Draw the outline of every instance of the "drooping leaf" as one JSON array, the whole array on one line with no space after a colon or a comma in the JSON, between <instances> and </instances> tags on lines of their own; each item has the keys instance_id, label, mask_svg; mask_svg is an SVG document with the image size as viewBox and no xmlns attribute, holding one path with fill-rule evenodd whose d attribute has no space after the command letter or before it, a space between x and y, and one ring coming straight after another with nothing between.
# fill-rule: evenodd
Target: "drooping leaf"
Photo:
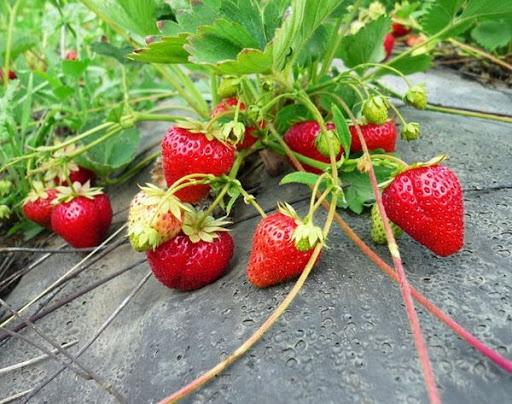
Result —
<instances>
[{"instance_id":1,"label":"drooping leaf","mask_svg":"<svg viewBox=\"0 0 512 404\"><path fill-rule=\"evenodd\" d=\"M224 19L218 19L211 25L200 27L198 34L191 35L185 48L191 55L189 60L198 64L210 65L220 73L237 75L238 74L263 73L268 72L272 63L272 57L271 48L267 47L264 51L259 49L257 41L238 23Z\"/></svg>"},{"instance_id":2,"label":"drooping leaf","mask_svg":"<svg viewBox=\"0 0 512 404\"><path fill-rule=\"evenodd\" d=\"M377 63L382 61L385 56L383 44L385 35L390 31L391 21L388 17L383 16L378 19L370 22L355 34L344 37L339 50L339 56L344 62L347 67L354 67L360 64L369 63Z\"/></svg>"},{"instance_id":3,"label":"drooping leaf","mask_svg":"<svg viewBox=\"0 0 512 404\"><path fill-rule=\"evenodd\" d=\"M144 48L134 50L128 57L132 60L148 63L177 64L187 63L189 54L184 48L188 35L186 34L178 34L180 35L162 37L148 46Z\"/></svg>"},{"instance_id":4,"label":"drooping leaf","mask_svg":"<svg viewBox=\"0 0 512 404\"><path fill-rule=\"evenodd\" d=\"M100 55L110 57L115 59L123 64L127 64L134 63L133 61L128 59L128 55L133 51L133 48L129 46L126 46L122 48L118 48L109 43L96 42L91 45L91 50Z\"/></svg>"},{"instance_id":5,"label":"drooping leaf","mask_svg":"<svg viewBox=\"0 0 512 404\"><path fill-rule=\"evenodd\" d=\"M284 185L292 183L295 183L307 185L315 185L320 175L314 173L306 172L294 172L289 174L288 174L280 180L280 185Z\"/></svg>"}]
</instances>

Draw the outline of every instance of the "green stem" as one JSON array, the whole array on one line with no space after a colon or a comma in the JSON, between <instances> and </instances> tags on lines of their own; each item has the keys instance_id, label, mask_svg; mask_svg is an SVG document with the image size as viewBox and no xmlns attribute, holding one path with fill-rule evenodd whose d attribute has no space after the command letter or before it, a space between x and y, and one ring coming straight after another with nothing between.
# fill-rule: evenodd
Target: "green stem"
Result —
<instances>
[{"instance_id":1,"label":"green stem","mask_svg":"<svg viewBox=\"0 0 512 404\"><path fill-rule=\"evenodd\" d=\"M512 123L512 117L480 112L457 108L451 107L444 107L431 104L427 104L425 109L427 110L444 113L468 117L478 118L483 119L496 121L508 123ZM385 86L379 82L373 83L380 88L385 92L394 97L402 100L404 96L393 90Z\"/></svg>"},{"instance_id":2,"label":"green stem","mask_svg":"<svg viewBox=\"0 0 512 404\"><path fill-rule=\"evenodd\" d=\"M296 159L302 163L307 165L318 169L323 171L330 166L328 164L324 163L314 159L312 159L301 154L294 152L293 153ZM285 149L279 144L269 141L265 141L264 144L272 150L282 155L286 155Z\"/></svg>"},{"instance_id":3,"label":"green stem","mask_svg":"<svg viewBox=\"0 0 512 404\"><path fill-rule=\"evenodd\" d=\"M144 168L159 157L161 153L160 151L157 151L142 160L134 166L132 167L121 176L117 178L113 179L107 178L103 181L107 185L114 185L121 184L132 178L134 176Z\"/></svg>"},{"instance_id":4,"label":"green stem","mask_svg":"<svg viewBox=\"0 0 512 404\"><path fill-rule=\"evenodd\" d=\"M211 72L210 77L210 84L211 92L212 106L216 106L219 102L218 87L217 74Z\"/></svg>"}]
</instances>

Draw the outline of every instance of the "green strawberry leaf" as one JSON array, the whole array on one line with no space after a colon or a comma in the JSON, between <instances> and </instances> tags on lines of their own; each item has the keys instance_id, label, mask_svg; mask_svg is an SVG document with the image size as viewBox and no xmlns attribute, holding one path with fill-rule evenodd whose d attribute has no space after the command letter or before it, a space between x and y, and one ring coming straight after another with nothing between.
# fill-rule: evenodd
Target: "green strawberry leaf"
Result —
<instances>
[{"instance_id":1,"label":"green strawberry leaf","mask_svg":"<svg viewBox=\"0 0 512 404\"><path fill-rule=\"evenodd\" d=\"M21 54L34 47L36 43L35 39L29 35L23 34L19 34L14 32L11 44L11 62L15 60ZM3 32L0 36L0 60L3 66L4 60L4 56L6 48L5 45L7 43L5 34Z\"/></svg>"},{"instance_id":2,"label":"green strawberry leaf","mask_svg":"<svg viewBox=\"0 0 512 404\"><path fill-rule=\"evenodd\" d=\"M480 22L472 31L471 35L474 40L483 47L490 51L493 51L498 48L505 46L512 41L512 27L511 23L504 20L489 20Z\"/></svg>"},{"instance_id":3,"label":"green strawberry leaf","mask_svg":"<svg viewBox=\"0 0 512 404\"><path fill-rule=\"evenodd\" d=\"M76 80L80 78L84 73L89 65L90 61L88 60L64 60L62 64L63 73L67 76Z\"/></svg>"},{"instance_id":4,"label":"green strawberry leaf","mask_svg":"<svg viewBox=\"0 0 512 404\"><path fill-rule=\"evenodd\" d=\"M315 32L339 6L339 0L291 0L290 14L285 20L282 26L277 30L273 40L273 66L274 70L279 71L283 70L287 65L291 65L299 56L303 48L308 42Z\"/></svg>"},{"instance_id":5,"label":"green strawberry leaf","mask_svg":"<svg viewBox=\"0 0 512 404\"><path fill-rule=\"evenodd\" d=\"M284 133L293 125L299 122L315 119L311 113L304 105L300 104L290 104L280 109L276 116L276 118L274 123L276 128L279 133Z\"/></svg>"},{"instance_id":6,"label":"green strawberry leaf","mask_svg":"<svg viewBox=\"0 0 512 404\"><path fill-rule=\"evenodd\" d=\"M369 206L374 202L375 198L368 174L359 172L357 169L349 172L340 172L340 179L344 187L345 201L341 200L338 202L338 206L347 209L347 208L357 214L361 214L365 206ZM378 182L382 182L390 179L393 169L378 166L374 166L374 168Z\"/></svg>"},{"instance_id":7,"label":"green strawberry leaf","mask_svg":"<svg viewBox=\"0 0 512 404\"><path fill-rule=\"evenodd\" d=\"M156 25L157 7L155 0L90 0L94 7L131 33L143 37L147 35L153 35L159 32Z\"/></svg>"},{"instance_id":8,"label":"green strawberry leaf","mask_svg":"<svg viewBox=\"0 0 512 404\"><path fill-rule=\"evenodd\" d=\"M124 130L117 135L97 145L89 150L78 158L78 163L86 168L93 170L101 176L106 176L123 168L129 164L133 159L140 143L140 134L138 128L129 128ZM86 144L92 142L102 136L105 133L100 133L96 135L88 137Z\"/></svg>"},{"instance_id":9,"label":"green strawberry leaf","mask_svg":"<svg viewBox=\"0 0 512 404\"><path fill-rule=\"evenodd\" d=\"M264 5L263 12L263 18L264 24L265 34L268 39L273 38L275 34L277 28L281 26L284 14L286 10L290 4L290 0L274 0L268 2Z\"/></svg>"},{"instance_id":10,"label":"green strawberry leaf","mask_svg":"<svg viewBox=\"0 0 512 404\"><path fill-rule=\"evenodd\" d=\"M319 177L319 175L313 173L305 172L295 172L288 174L282 178L279 184L284 185L294 183L302 184L307 185L315 185Z\"/></svg>"},{"instance_id":11,"label":"green strawberry leaf","mask_svg":"<svg viewBox=\"0 0 512 404\"><path fill-rule=\"evenodd\" d=\"M383 44L385 35L390 31L391 21L389 17L383 16L378 19L371 22L362 28L355 34L344 37L338 51L338 55L348 67L355 67L358 65L366 63L378 63L382 61L385 56Z\"/></svg>"},{"instance_id":12,"label":"green strawberry leaf","mask_svg":"<svg viewBox=\"0 0 512 404\"><path fill-rule=\"evenodd\" d=\"M333 120L336 127L336 134L344 151L344 155L345 159L348 159L350 154L350 150L352 138L348 126L344 117L340 110L337 106L333 104L331 110L333 116Z\"/></svg>"},{"instance_id":13,"label":"green strawberry leaf","mask_svg":"<svg viewBox=\"0 0 512 404\"><path fill-rule=\"evenodd\" d=\"M433 35L440 31L453 22L464 0L431 0L426 3L424 8L425 12L421 20L423 30L430 35Z\"/></svg>"},{"instance_id":14,"label":"green strawberry leaf","mask_svg":"<svg viewBox=\"0 0 512 404\"><path fill-rule=\"evenodd\" d=\"M134 50L128 57L132 60L140 62L151 63L174 64L182 64L187 63L189 54L187 52L184 48L188 35L186 34L180 34L176 36L164 36L153 42L148 46L144 48Z\"/></svg>"},{"instance_id":15,"label":"green strawberry leaf","mask_svg":"<svg viewBox=\"0 0 512 404\"><path fill-rule=\"evenodd\" d=\"M128 55L133 51L133 48L129 46L126 46L122 48L118 48L108 43L98 42L94 42L91 46L92 51L100 55L113 58L122 64L134 64L134 62L128 59Z\"/></svg>"}]
</instances>

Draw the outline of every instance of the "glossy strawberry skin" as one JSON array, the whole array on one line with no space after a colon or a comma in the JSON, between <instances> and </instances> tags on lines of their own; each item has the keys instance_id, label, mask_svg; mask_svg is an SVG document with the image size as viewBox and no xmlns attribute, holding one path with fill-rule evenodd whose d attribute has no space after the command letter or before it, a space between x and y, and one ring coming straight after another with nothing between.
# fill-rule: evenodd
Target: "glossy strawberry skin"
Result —
<instances>
[{"instance_id":1,"label":"glossy strawberry skin","mask_svg":"<svg viewBox=\"0 0 512 404\"><path fill-rule=\"evenodd\" d=\"M205 135L198 133L192 133L185 129L177 127L171 127L163 139L161 147L162 151L162 160L164 173L168 186L172 185L181 178L190 174L200 173L205 174L211 174L218 176L228 173L233 164L235 152L234 148L226 145L216 140L208 140ZM184 202L194 203L199 201L205 197L208 193L210 188L208 185L192 185L179 191L174 195Z\"/></svg>"},{"instance_id":2,"label":"glossy strawberry skin","mask_svg":"<svg viewBox=\"0 0 512 404\"><path fill-rule=\"evenodd\" d=\"M399 23L393 23L392 25L392 29L391 33L395 38L399 38L404 36L410 33L411 31L411 29Z\"/></svg>"},{"instance_id":3,"label":"glossy strawberry skin","mask_svg":"<svg viewBox=\"0 0 512 404\"><path fill-rule=\"evenodd\" d=\"M369 150L383 149L386 152L390 153L396 151L397 131L396 126L393 120L388 120L387 122L381 125L370 123L369 124L360 126L365 141ZM351 152L362 152L362 146L355 126L350 126L349 129L352 137Z\"/></svg>"},{"instance_id":4,"label":"glossy strawberry skin","mask_svg":"<svg viewBox=\"0 0 512 404\"><path fill-rule=\"evenodd\" d=\"M436 165L428 167L421 167L410 169L398 175L388 187L383 191L382 198L389 219L397 225L414 239L440 256L448 256L457 252L463 247L464 239L464 210L461 185L456 175L449 169L443 166Z\"/></svg>"},{"instance_id":5,"label":"glossy strawberry skin","mask_svg":"<svg viewBox=\"0 0 512 404\"><path fill-rule=\"evenodd\" d=\"M238 103L238 98L231 97L223 100L218 104L212 113L212 117L215 117L220 114L226 113L229 111L234 110ZM244 137L242 141L236 145L237 150L241 150L246 149L250 147L257 142L258 138L253 135L256 132L257 128L253 127L248 127L244 133ZM242 101L240 104L240 111L245 111L246 106Z\"/></svg>"},{"instance_id":6,"label":"glossy strawberry skin","mask_svg":"<svg viewBox=\"0 0 512 404\"><path fill-rule=\"evenodd\" d=\"M79 169L75 171L71 171L69 175L69 180L70 178L71 183L78 182L83 185L89 180L91 185L94 185L97 176L95 172L84 167L79 166ZM67 180L61 181L59 178L55 178L54 181L57 185L61 185L65 186L69 185Z\"/></svg>"},{"instance_id":7,"label":"glossy strawberry skin","mask_svg":"<svg viewBox=\"0 0 512 404\"><path fill-rule=\"evenodd\" d=\"M234 247L233 239L228 233L220 232L213 242L200 241L196 243L192 243L187 235L179 235L156 248L147 252L147 259L156 278L165 286L183 291L189 291L203 287L215 281L224 275L233 255Z\"/></svg>"},{"instance_id":8,"label":"glossy strawberry skin","mask_svg":"<svg viewBox=\"0 0 512 404\"><path fill-rule=\"evenodd\" d=\"M65 60L69 60L73 61L78 60L78 55L76 51L75 50L71 50L67 52L65 56Z\"/></svg>"},{"instance_id":9,"label":"glossy strawberry skin","mask_svg":"<svg viewBox=\"0 0 512 404\"><path fill-rule=\"evenodd\" d=\"M386 55L385 59L389 59L391 56L394 48L395 42L395 37L390 33L385 36L384 41L384 45L385 55Z\"/></svg>"},{"instance_id":10,"label":"glossy strawberry skin","mask_svg":"<svg viewBox=\"0 0 512 404\"><path fill-rule=\"evenodd\" d=\"M62 203L53 210L51 220L52 229L71 245L76 248L83 248L94 247L98 245L103 241L112 219L112 212L108 196L101 195L91 199L81 196L74 199L69 202Z\"/></svg>"},{"instance_id":11,"label":"glossy strawberry skin","mask_svg":"<svg viewBox=\"0 0 512 404\"><path fill-rule=\"evenodd\" d=\"M255 286L262 288L272 286L300 276L311 256L314 249L304 252L297 250L291 237L297 225L294 219L279 212L270 215L263 219L257 226L253 239L251 252L248 263L247 275L250 282Z\"/></svg>"},{"instance_id":12,"label":"glossy strawberry skin","mask_svg":"<svg viewBox=\"0 0 512 404\"><path fill-rule=\"evenodd\" d=\"M294 151L305 156L325 163L329 163L330 159L319 152L316 146L316 142L317 138L320 133L320 125L315 121L305 121L294 125L288 129L284 136L285 143ZM305 170L314 173L321 173L321 170L307 165L303 165ZM332 130L336 127L331 123L327 123L327 129ZM341 150L336 159L339 160L343 154Z\"/></svg>"},{"instance_id":13,"label":"glossy strawberry skin","mask_svg":"<svg viewBox=\"0 0 512 404\"><path fill-rule=\"evenodd\" d=\"M28 201L24 203L23 208L23 212L26 218L46 228L51 229L51 218L52 212L55 206L51 203L56 197L57 193L55 189L51 189L46 191L47 195L47 199L40 198L35 201Z\"/></svg>"}]
</instances>

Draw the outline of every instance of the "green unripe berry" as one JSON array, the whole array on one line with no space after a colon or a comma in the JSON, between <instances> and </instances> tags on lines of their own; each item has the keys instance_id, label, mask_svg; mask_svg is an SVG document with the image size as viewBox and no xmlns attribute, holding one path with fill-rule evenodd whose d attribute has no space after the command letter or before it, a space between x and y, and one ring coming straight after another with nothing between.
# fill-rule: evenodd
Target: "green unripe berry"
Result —
<instances>
[{"instance_id":1,"label":"green unripe berry","mask_svg":"<svg viewBox=\"0 0 512 404\"><path fill-rule=\"evenodd\" d=\"M6 180L0 180L0 195L5 195L9 193L11 189L12 185L12 184L10 181Z\"/></svg>"},{"instance_id":2,"label":"green unripe berry","mask_svg":"<svg viewBox=\"0 0 512 404\"><path fill-rule=\"evenodd\" d=\"M377 204L374 204L371 211L371 236L373 241L378 244L386 244L387 240L384 229L384 224L378 208ZM391 228L394 236L397 237L402 236L403 232L398 226L391 222L390 221Z\"/></svg>"},{"instance_id":3,"label":"green unripe berry","mask_svg":"<svg viewBox=\"0 0 512 404\"><path fill-rule=\"evenodd\" d=\"M382 96L375 96L368 99L363 103L362 112L364 116L369 122L377 124L383 124L387 121L388 117L388 102L386 98Z\"/></svg>"},{"instance_id":4,"label":"green unripe berry","mask_svg":"<svg viewBox=\"0 0 512 404\"><path fill-rule=\"evenodd\" d=\"M412 122L410 123L406 123L403 128L401 133L401 137L405 140L410 141L417 140L420 136L420 127L419 123Z\"/></svg>"},{"instance_id":5,"label":"green unripe berry","mask_svg":"<svg viewBox=\"0 0 512 404\"><path fill-rule=\"evenodd\" d=\"M405 102L410 105L418 109L422 110L426 108L427 104L427 95L426 90L424 85L418 85L410 88L405 95Z\"/></svg>"},{"instance_id":6,"label":"green unripe berry","mask_svg":"<svg viewBox=\"0 0 512 404\"><path fill-rule=\"evenodd\" d=\"M9 207L10 206L4 205L0 205L0 220L7 219L10 215L11 211Z\"/></svg>"},{"instance_id":7,"label":"green unripe berry","mask_svg":"<svg viewBox=\"0 0 512 404\"><path fill-rule=\"evenodd\" d=\"M330 156L330 152L329 145L333 148L334 155L337 157L341 150L341 146L339 141L337 137L333 131L328 131L320 133L316 140L316 148L323 156L328 157Z\"/></svg>"},{"instance_id":8,"label":"green unripe berry","mask_svg":"<svg viewBox=\"0 0 512 404\"><path fill-rule=\"evenodd\" d=\"M240 82L241 81L237 78L233 78L229 79L226 79L222 80L218 88L218 95L222 98L227 98L235 96L237 92Z\"/></svg>"}]
</instances>

